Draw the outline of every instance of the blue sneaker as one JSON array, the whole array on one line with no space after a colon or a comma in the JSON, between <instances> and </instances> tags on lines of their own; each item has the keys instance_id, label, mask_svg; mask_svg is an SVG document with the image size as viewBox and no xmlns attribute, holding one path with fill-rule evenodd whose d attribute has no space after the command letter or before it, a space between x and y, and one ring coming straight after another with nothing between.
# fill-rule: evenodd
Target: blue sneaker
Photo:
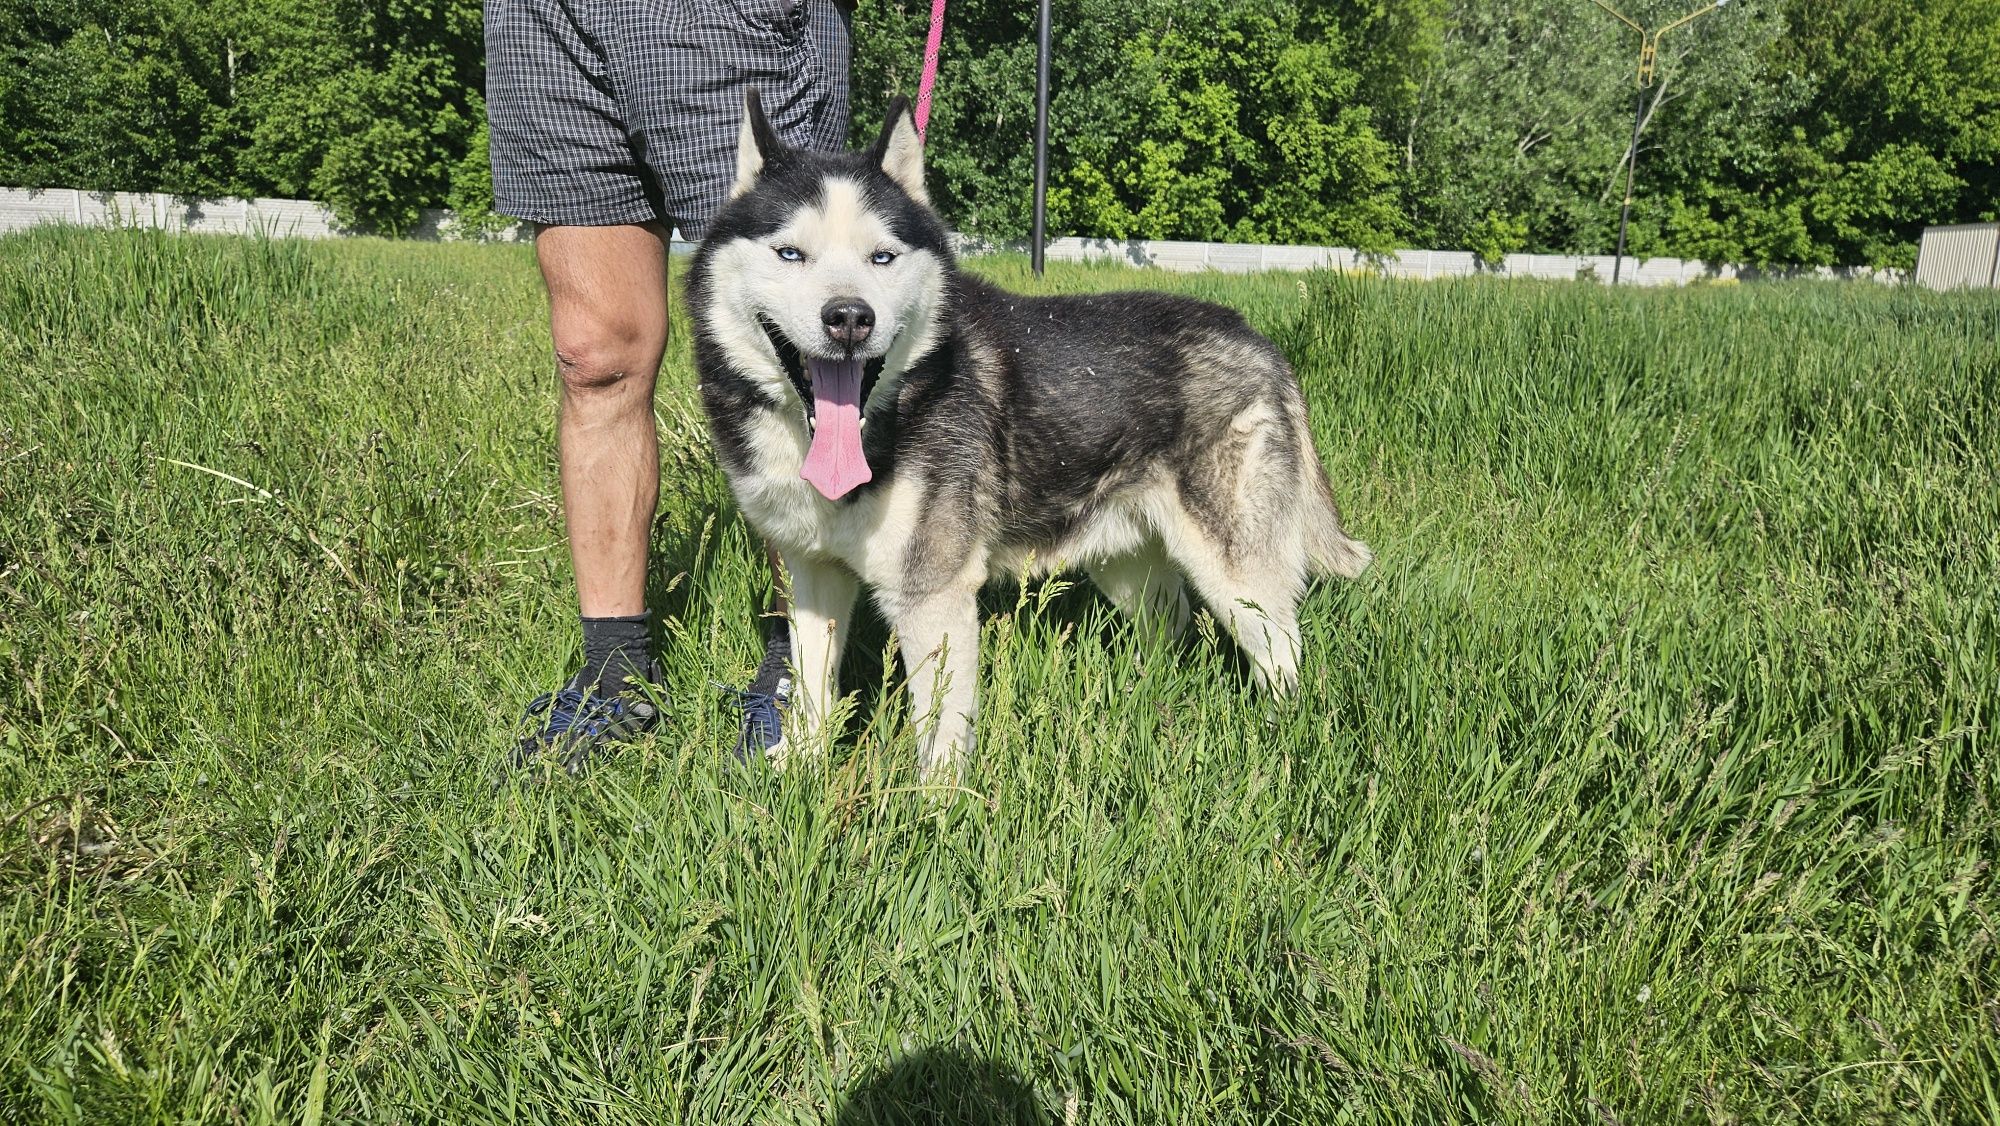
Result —
<instances>
[{"instance_id":1,"label":"blue sneaker","mask_svg":"<svg viewBox=\"0 0 2000 1126\"><path fill-rule=\"evenodd\" d=\"M742 713L738 738L733 751L734 757L740 762L772 758L784 742L782 713L788 707L792 684L790 668L788 634L776 633L767 626L765 652L748 688L739 690L727 685L718 685ZM780 619L776 629L786 629Z\"/></svg>"},{"instance_id":2,"label":"blue sneaker","mask_svg":"<svg viewBox=\"0 0 2000 1126\"><path fill-rule=\"evenodd\" d=\"M778 678L771 692L760 691L754 686L748 690L724 689L732 698L731 702L741 711L739 735L732 753L738 761L746 762L768 757L782 745L784 739L782 715L789 703L791 680L788 675Z\"/></svg>"},{"instance_id":3,"label":"blue sneaker","mask_svg":"<svg viewBox=\"0 0 2000 1126\"><path fill-rule=\"evenodd\" d=\"M533 732L521 737L512 756L516 768L528 766L545 755L555 754L565 772L573 776L580 774L593 756L619 744L628 743L657 728L663 718L653 696L659 679L656 665L650 669L646 682L624 681L624 691L608 695L574 677L559 690L536 697L527 708L523 721L535 724Z\"/></svg>"}]
</instances>

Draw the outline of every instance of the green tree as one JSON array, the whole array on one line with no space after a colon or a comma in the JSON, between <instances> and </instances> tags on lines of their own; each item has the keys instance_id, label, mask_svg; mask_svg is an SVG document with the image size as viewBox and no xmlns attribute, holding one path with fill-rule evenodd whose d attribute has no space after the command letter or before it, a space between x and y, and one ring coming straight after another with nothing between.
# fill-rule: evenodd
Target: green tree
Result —
<instances>
[{"instance_id":1,"label":"green tree","mask_svg":"<svg viewBox=\"0 0 2000 1126\"><path fill-rule=\"evenodd\" d=\"M1390 5L1284 3L1259 7L1213 0L1073 0L1057 4L1052 76L1050 217L1053 234L1348 242L1373 248L1389 246L1400 223L1394 194L1395 160L1360 92L1371 82L1393 88L1393 67L1363 47L1368 35L1391 42ZM951 9L929 153L933 192L944 211L969 233L1016 239L1028 233L1033 119L1034 8L969 0ZM915 93L927 9L893 2L861 8L857 73L858 105L891 92ZM873 129L873 114L857 108L858 130Z\"/></svg>"},{"instance_id":2,"label":"green tree","mask_svg":"<svg viewBox=\"0 0 2000 1126\"><path fill-rule=\"evenodd\" d=\"M1070 226L1105 235L1346 244L1372 250L1390 247L1400 226L1393 190L1395 167L1392 149L1374 130L1371 110L1356 98L1363 75L1345 62L1352 50L1338 23L1313 23L1294 6L1255 7L1212 2L1187 4L1157 35L1135 37L1127 46L1127 66L1146 84L1145 112L1133 119L1131 132L1115 140L1105 169L1081 158L1063 170L1060 213Z\"/></svg>"},{"instance_id":3,"label":"green tree","mask_svg":"<svg viewBox=\"0 0 2000 1126\"><path fill-rule=\"evenodd\" d=\"M1051 233L1470 248L1489 261L1513 249L1607 252L1612 246L1632 136L1634 35L1585 0L1058 0L1051 131ZM319 198L353 226L396 233L447 202L477 227L491 221L480 3L464 0L0 0L0 184ZM2000 0L1738 0L1668 37L1644 109L1630 245L1635 252L1766 263L1908 265L1924 224L1995 218L2000 206ZM930 182L941 211L967 233L1000 240L1026 235L1030 215L1035 5L1013 0L953 0L931 129ZM856 18L855 134L871 138L889 96L916 92L929 7L923 0L865 0ZM1685 13L1691 0L1617 0L1649 26Z\"/></svg>"},{"instance_id":4,"label":"green tree","mask_svg":"<svg viewBox=\"0 0 2000 1126\"><path fill-rule=\"evenodd\" d=\"M1496 235L1538 251L1608 252L1613 248L1635 110L1637 35L1586 0L1520 0L1503 4L1455 0L1444 16L1441 44L1423 73L1412 106L1394 127L1404 149L1404 203L1420 245L1491 248ZM1759 53L1779 29L1773 0L1739 0L1723 12L1707 16L1663 40L1656 83L1646 92L1639 154L1642 187L1657 181L1661 144L1697 138L1737 111L1734 100L1756 76ZM1670 0L1620 0L1620 8L1651 27L1687 12L1691 5ZM1643 221L1646 196L1642 189L1634 223Z\"/></svg>"},{"instance_id":5,"label":"green tree","mask_svg":"<svg viewBox=\"0 0 2000 1126\"><path fill-rule=\"evenodd\" d=\"M481 6L474 0L345 0L315 4L299 0L261 0L246 11L243 51L248 72L237 105L247 142L240 159L243 180L273 194L304 196L324 201L347 222L392 233L411 228L424 208L442 206L458 178L485 174L467 168L466 156L484 122Z\"/></svg>"},{"instance_id":6,"label":"green tree","mask_svg":"<svg viewBox=\"0 0 2000 1126\"><path fill-rule=\"evenodd\" d=\"M203 47L215 38L218 20L201 5L181 0L71 0L65 3L11 5L0 18L0 139L0 181L35 186L73 186L100 190L133 189L191 193L210 191L228 179L232 156L227 131L227 76L221 60Z\"/></svg>"},{"instance_id":7,"label":"green tree","mask_svg":"<svg viewBox=\"0 0 2000 1126\"><path fill-rule=\"evenodd\" d=\"M440 205L449 193L483 118L480 8L476 0L244 0L214 7L189 0L6 0L0 7L0 127L0 183L165 192L188 196L249 195L303 196L328 202L345 223L392 233L412 227L423 208Z\"/></svg>"},{"instance_id":8,"label":"green tree","mask_svg":"<svg viewBox=\"0 0 2000 1126\"><path fill-rule=\"evenodd\" d=\"M1788 0L1784 33L1773 39L1751 84L1763 94L1762 112L1742 115L1711 135L1690 137L1674 153L1680 166L1666 197L1660 242L1699 248L1707 256L1764 262L1839 263L1909 266L1921 228L1927 224L1994 219L2000 201L2000 0L1886 0L1862 5Z\"/></svg>"},{"instance_id":9,"label":"green tree","mask_svg":"<svg viewBox=\"0 0 2000 1126\"><path fill-rule=\"evenodd\" d=\"M990 239L1024 238L1030 226L1034 106L1035 6L1011 0L955 0L950 7L927 144L928 186L941 211L966 233ZM1055 48L1052 61L1051 152L1052 183L1080 157L1101 159L1111 136L1122 135L1142 108L1142 87L1122 66L1122 47L1127 31L1151 18L1159 0L1120 5L1104 0L1065 0L1055 5ZM917 96L930 5L919 0L864 0L855 16L854 116L856 143L872 138L884 107L895 94Z\"/></svg>"}]
</instances>

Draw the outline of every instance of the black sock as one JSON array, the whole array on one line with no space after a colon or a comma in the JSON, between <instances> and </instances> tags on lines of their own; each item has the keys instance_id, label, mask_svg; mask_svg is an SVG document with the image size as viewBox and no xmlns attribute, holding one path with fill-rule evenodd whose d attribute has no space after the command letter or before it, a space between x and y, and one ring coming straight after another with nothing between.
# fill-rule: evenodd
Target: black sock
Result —
<instances>
[{"instance_id":1,"label":"black sock","mask_svg":"<svg viewBox=\"0 0 2000 1126\"><path fill-rule=\"evenodd\" d=\"M577 679L580 684L613 692L620 690L625 679L648 681L651 665L650 638L650 611L632 615L581 618L584 654L583 667Z\"/></svg>"},{"instance_id":2,"label":"black sock","mask_svg":"<svg viewBox=\"0 0 2000 1126\"><path fill-rule=\"evenodd\" d=\"M764 655L749 687L749 692L766 695L778 695L781 680L789 678L790 646L790 624L785 617L768 613L760 618L765 650Z\"/></svg>"}]
</instances>

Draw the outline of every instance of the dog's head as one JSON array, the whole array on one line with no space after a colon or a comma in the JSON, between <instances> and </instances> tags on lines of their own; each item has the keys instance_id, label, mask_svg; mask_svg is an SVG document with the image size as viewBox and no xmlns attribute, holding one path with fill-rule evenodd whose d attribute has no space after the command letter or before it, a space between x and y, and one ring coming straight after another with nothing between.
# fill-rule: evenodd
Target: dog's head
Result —
<instances>
[{"instance_id":1,"label":"dog's head","mask_svg":"<svg viewBox=\"0 0 2000 1126\"><path fill-rule=\"evenodd\" d=\"M872 476L860 451L860 423L870 407L888 401L908 364L936 346L953 264L946 231L929 205L923 183L922 148L904 99L897 99L876 142L866 151L832 154L788 148L776 137L754 90L747 94L732 198L715 217L696 261L697 318L736 370L757 381L776 399L795 395L814 433L803 476L832 499L844 495Z\"/></svg>"}]
</instances>

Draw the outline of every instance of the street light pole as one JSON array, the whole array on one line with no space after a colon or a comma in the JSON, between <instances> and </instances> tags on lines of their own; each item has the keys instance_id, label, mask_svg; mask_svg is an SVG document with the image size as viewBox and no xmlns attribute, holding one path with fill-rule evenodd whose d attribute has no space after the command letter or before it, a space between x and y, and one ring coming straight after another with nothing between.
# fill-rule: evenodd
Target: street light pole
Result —
<instances>
[{"instance_id":1,"label":"street light pole","mask_svg":"<svg viewBox=\"0 0 2000 1126\"><path fill-rule=\"evenodd\" d=\"M1034 131L1034 169L1031 264L1035 277L1041 277L1044 269L1044 256L1047 177L1049 96L1049 75L1051 44L1051 0L1040 0L1036 78L1036 115Z\"/></svg>"},{"instance_id":2,"label":"street light pole","mask_svg":"<svg viewBox=\"0 0 2000 1126\"><path fill-rule=\"evenodd\" d=\"M1619 284L1626 244L1640 136L1644 121L1647 94L1654 84L1659 39L1666 34L1728 4L1730 0L1715 0L1656 30L1650 31L1603 0L1591 0L1599 7L1639 33L1641 45L1637 68L1637 87L1632 138L1627 158L1627 170L1614 263L1613 285Z\"/></svg>"},{"instance_id":3,"label":"street light pole","mask_svg":"<svg viewBox=\"0 0 2000 1126\"><path fill-rule=\"evenodd\" d=\"M1627 239L1627 231L1632 200L1637 156L1647 91L1642 87L1635 95L1635 107L1634 124L1627 162L1627 170L1615 253L1613 285L1619 285Z\"/></svg>"}]
</instances>

